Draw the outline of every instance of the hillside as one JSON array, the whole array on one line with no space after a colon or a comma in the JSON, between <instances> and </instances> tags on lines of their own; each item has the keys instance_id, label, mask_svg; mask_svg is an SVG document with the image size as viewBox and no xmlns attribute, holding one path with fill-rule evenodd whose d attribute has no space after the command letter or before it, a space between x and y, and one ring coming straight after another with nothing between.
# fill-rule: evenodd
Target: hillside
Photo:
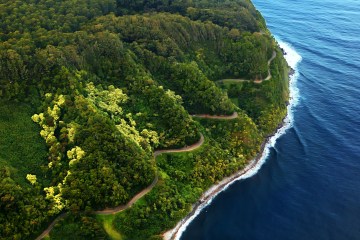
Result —
<instances>
[{"instance_id":1,"label":"hillside","mask_svg":"<svg viewBox=\"0 0 360 240\"><path fill-rule=\"evenodd\" d=\"M50 239L157 239L190 211L192 205L209 186L244 167L259 151L263 139L273 132L285 115L288 96L288 68L281 51L267 29L263 18L249 0L222 1L208 0L135 1L119 0L94 1L74 0L57 1L33 0L17 1L1 0L0 5L0 126L2 149L0 157L0 239L34 239L51 224L52 220L64 213L50 233ZM130 208L111 216L97 216L94 212L125 205L136 195L153 183L157 183ZM174 153L174 150L197 145L190 151ZM247 79L243 81L225 82L220 79ZM169 151L160 155L155 153L165 149ZM272 78L265 81L270 72Z\"/></svg>"}]
</instances>

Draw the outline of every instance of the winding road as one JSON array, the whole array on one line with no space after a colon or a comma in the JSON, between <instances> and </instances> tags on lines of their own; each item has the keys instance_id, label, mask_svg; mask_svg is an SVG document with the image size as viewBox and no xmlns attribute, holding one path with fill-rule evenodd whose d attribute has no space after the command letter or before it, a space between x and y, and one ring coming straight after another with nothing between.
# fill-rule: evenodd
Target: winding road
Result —
<instances>
[{"instance_id":1,"label":"winding road","mask_svg":"<svg viewBox=\"0 0 360 240\"><path fill-rule=\"evenodd\" d=\"M103 210L99 211L94 211L93 213L101 215L106 215L115 214L125 210L131 207L134 203L145 195L152 190L155 185L157 184L158 180L158 171L152 183L148 187L144 189L133 197L127 204L118 206L114 208L107 208ZM171 153L188 152L196 149L200 147L204 142L204 136L201 134L200 140L192 145L177 149L172 149L158 150L153 153L153 154L155 158L161 154L166 153Z\"/></svg>"},{"instance_id":2,"label":"winding road","mask_svg":"<svg viewBox=\"0 0 360 240\"><path fill-rule=\"evenodd\" d=\"M276 51L273 51L272 57L268 60L268 67L270 66L271 62L275 59L276 55ZM268 68L268 76L263 80L267 81L265 80L270 80L272 76L271 75L270 68Z\"/></svg>"},{"instance_id":3,"label":"winding road","mask_svg":"<svg viewBox=\"0 0 360 240\"><path fill-rule=\"evenodd\" d=\"M103 210L99 211L94 211L93 214L106 215L115 214L125 210L131 207L134 203L145 195L152 190L158 181L158 172L156 172L155 178L151 184L147 187L135 195L127 204L118 206L114 208L107 208ZM200 147L204 142L204 136L201 134L200 140L196 143L192 145L177 149L172 149L158 150L153 152L154 158L164 153L171 153L188 152L196 149ZM238 113L236 111L231 115L219 115L199 114L195 114L191 117L201 118L214 119L229 120L234 119L238 117ZM40 240L47 236L53 228L58 221L66 217L68 213L62 213L55 219L41 235L36 238L36 240ZM246 81L249 82L253 80L239 79L223 79L216 82L242 82ZM265 79L261 80L255 80L252 82L259 84L263 81L270 80L272 76L271 75L270 69L268 69L268 75ZM276 56L276 52L274 50L272 56L268 61L268 67L271 63Z\"/></svg>"},{"instance_id":4,"label":"winding road","mask_svg":"<svg viewBox=\"0 0 360 240\"><path fill-rule=\"evenodd\" d=\"M49 234L52 229L58 221L66 217L68 213L66 212L67 213L63 213L58 216L48 227L41 235L36 238L36 240L40 240L42 239Z\"/></svg>"},{"instance_id":5,"label":"winding road","mask_svg":"<svg viewBox=\"0 0 360 240\"><path fill-rule=\"evenodd\" d=\"M103 210L99 211L95 211L93 212L94 214L105 215L115 214L125 210L129 208L138 200L151 191L158 181L158 172L156 172L156 175L152 183L147 187L140 192L135 195L127 204L118 206L114 208L107 208ZM172 153L187 152L192 151L200 147L204 142L204 137L202 133L199 140L199 141L195 143L192 145L177 149L172 149L158 150L153 152L154 158L164 153ZM36 238L36 240L40 240L47 236L53 228L58 221L66 217L68 213L63 213L57 217L48 227L47 229L43 231L41 235ZM226 117L224 116L218 116L221 117ZM237 117L237 112L236 115ZM232 116L235 114L231 115Z\"/></svg>"},{"instance_id":6,"label":"winding road","mask_svg":"<svg viewBox=\"0 0 360 240\"><path fill-rule=\"evenodd\" d=\"M222 79L215 82L227 83L226 82L230 83L243 82L253 82L257 84L259 84L263 82L264 81L270 80L272 78L270 70L270 68L268 68L268 74L266 78L264 79L255 80L243 79ZM268 67L269 67L271 63L275 58L277 54L276 55L276 51L273 51L272 57L267 61Z\"/></svg>"}]
</instances>

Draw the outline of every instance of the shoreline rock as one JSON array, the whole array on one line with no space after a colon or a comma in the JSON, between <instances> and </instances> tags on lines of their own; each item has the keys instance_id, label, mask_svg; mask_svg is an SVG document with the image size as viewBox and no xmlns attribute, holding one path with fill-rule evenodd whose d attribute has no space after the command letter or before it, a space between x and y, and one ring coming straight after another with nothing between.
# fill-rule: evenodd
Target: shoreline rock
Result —
<instances>
[{"instance_id":1,"label":"shoreline rock","mask_svg":"<svg viewBox=\"0 0 360 240\"><path fill-rule=\"evenodd\" d=\"M295 74L295 70L294 69L290 67L289 72L289 77Z\"/></svg>"}]
</instances>

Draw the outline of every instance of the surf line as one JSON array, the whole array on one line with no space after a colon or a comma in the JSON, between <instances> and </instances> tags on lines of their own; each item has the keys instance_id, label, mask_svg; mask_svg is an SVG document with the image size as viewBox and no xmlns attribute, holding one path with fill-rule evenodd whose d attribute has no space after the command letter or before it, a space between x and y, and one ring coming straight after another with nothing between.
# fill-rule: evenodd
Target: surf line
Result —
<instances>
[{"instance_id":1,"label":"surf line","mask_svg":"<svg viewBox=\"0 0 360 240\"><path fill-rule=\"evenodd\" d=\"M186 229L190 224L201 212L205 208L209 205L218 194L224 191L235 182L244 179L254 176L259 171L261 167L266 161L269 155L271 147L274 147L277 139L284 134L287 130L291 128L293 123L293 109L298 103L299 96L296 84L298 76L299 76L297 68L298 63L303 59L301 57L292 46L285 42L278 40L280 48L283 49L286 54L284 56L291 69L289 73L289 88L290 92L289 97L289 103L287 107L287 114L281 123L271 136L267 137L264 141L261 146L260 152L253 160L249 162L245 168L234 174L224 179L217 184L209 188L202 196L198 202L193 205L192 211L173 228L162 235L165 240L179 240Z\"/></svg>"}]
</instances>

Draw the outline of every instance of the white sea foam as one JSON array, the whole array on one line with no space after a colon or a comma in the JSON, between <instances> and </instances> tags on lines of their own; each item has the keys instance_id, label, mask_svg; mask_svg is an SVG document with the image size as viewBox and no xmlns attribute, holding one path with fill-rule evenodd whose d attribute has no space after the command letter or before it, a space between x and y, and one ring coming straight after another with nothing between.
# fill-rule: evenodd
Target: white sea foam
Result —
<instances>
[{"instance_id":1,"label":"white sea foam","mask_svg":"<svg viewBox=\"0 0 360 240\"><path fill-rule=\"evenodd\" d=\"M297 80L298 76L297 65L302 59L302 58L291 45L278 39L279 46L286 52L285 58L291 68L295 70L295 73L290 78L289 88L290 90L290 98L288 108L288 114L284 120L284 124L268 141L265 146L259 161L254 160L243 170L235 175L225 179L216 185L213 186L203 194L200 200L201 202L188 217L184 219L173 229L164 234L164 239L172 239L179 240L182 234L193 220L199 215L201 211L209 205L218 194L225 190L236 181L248 178L254 176L265 162L270 152L270 148L275 146L276 140L287 131L291 127L294 120L293 115L293 108L298 104L299 98L299 92L297 86Z\"/></svg>"}]
</instances>

